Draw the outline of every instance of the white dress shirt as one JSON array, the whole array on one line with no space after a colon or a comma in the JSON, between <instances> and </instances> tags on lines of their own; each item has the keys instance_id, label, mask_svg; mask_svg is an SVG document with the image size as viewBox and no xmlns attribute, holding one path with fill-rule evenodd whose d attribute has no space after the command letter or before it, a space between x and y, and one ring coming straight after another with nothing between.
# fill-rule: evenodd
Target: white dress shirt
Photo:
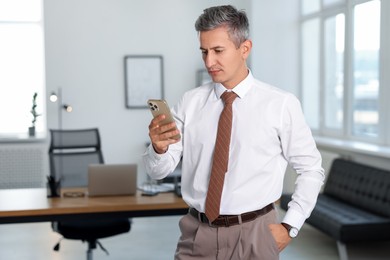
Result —
<instances>
[{"instance_id":1,"label":"white dress shirt","mask_svg":"<svg viewBox=\"0 0 390 260\"><path fill-rule=\"evenodd\" d=\"M228 169L225 179L221 202L220 214L234 215L259 209L279 199L282 192L284 175L288 163L293 167L298 175L293 199L289 204L289 209L283 221L299 229L314 208L317 197L324 179L324 172L321 166L321 156L317 149L309 127L305 122L300 103L294 95L256 80L250 72L246 78L232 90L238 95L233 104L233 122ZM168 152L158 155L150 145L143 157L147 172L153 179L162 179L173 171L182 157L182 196L187 204L201 212L205 211L205 202L211 170L213 154L219 117L224 105L220 97L226 89L219 83L209 83L186 92L172 111L182 136L181 142L169 146Z\"/></svg>"}]
</instances>

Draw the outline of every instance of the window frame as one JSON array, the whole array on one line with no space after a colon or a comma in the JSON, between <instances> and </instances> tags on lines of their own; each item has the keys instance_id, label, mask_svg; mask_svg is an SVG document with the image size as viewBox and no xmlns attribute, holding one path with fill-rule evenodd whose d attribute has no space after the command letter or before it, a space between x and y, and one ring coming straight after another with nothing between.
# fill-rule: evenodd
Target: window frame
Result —
<instances>
[{"instance_id":1,"label":"window frame","mask_svg":"<svg viewBox=\"0 0 390 260\"><path fill-rule=\"evenodd\" d=\"M302 26L305 21L316 18L320 18L320 55L319 53L320 60L318 66L320 68L319 77L320 98L319 111L319 129L312 129L313 134L317 136L322 137L346 140L364 142L379 145L390 146L390 134L386 134L390 129L390 116L386 113L390 108L389 102L386 102L386 96L390 96L390 90L382 86L390 86L390 76L386 75L385 69L390 67L389 57L390 47L390 33L385 30L390 27L390 18L386 17L390 15L390 5L389 1L380 1L381 7L381 18L379 60L379 96L378 101L379 105L378 112L379 116L378 133L376 137L353 135L353 83L353 72L354 52L353 48L354 8L357 5L372 1L374 0L344 0L346 1L325 8L321 0L321 8L318 12L300 16L301 40L302 38ZM327 18L343 13L345 18L344 63L344 69L343 122L341 130L336 130L326 127L325 122L325 53L324 49L325 33L325 22ZM302 98L304 96L303 79L304 74L302 60L300 64L301 75L300 79L301 85L300 93ZM303 50L301 41L300 47L301 59ZM303 98L302 103L306 102Z\"/></svg>"}]
</instances>

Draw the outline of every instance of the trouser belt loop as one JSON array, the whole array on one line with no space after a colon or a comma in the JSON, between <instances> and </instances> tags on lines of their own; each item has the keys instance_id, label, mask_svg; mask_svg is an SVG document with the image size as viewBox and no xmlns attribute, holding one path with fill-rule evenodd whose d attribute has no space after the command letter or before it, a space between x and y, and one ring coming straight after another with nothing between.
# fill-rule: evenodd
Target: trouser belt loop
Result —
<instances>
[{"instance_id":1,"label":"trouser belt loop","mask_svg":"<svg viewBox=\"0 0 390 260\"><path fill-rule=\"evenodd\" d=\"M238 219L240 226L242 223L242 216L240 215L238 215Z\"/></svg>"}]
</instances>

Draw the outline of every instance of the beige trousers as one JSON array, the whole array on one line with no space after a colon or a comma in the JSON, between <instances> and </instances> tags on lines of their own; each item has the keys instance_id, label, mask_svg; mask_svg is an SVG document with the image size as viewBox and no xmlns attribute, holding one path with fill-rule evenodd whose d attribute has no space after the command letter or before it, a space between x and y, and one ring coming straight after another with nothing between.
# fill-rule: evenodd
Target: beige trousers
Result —
<instances>
[{"instance_id":1,"label":"beige trousers","mask_svg":"<svg viewBox=\"0 0 390 260\"><path fill-rule=\"evenodd\" d=\"M269 229L268 225L278 223L276 211L273 210L268 213L252 221L238 225L227 227L221 227L217 228L211 227L207 224L199 222L196 218L188 214L182 217L179 224L182 235L179 239L175 255L175 260L268 260L279 260L279 251L275 241Z\"/></svg>"}]
</instances>

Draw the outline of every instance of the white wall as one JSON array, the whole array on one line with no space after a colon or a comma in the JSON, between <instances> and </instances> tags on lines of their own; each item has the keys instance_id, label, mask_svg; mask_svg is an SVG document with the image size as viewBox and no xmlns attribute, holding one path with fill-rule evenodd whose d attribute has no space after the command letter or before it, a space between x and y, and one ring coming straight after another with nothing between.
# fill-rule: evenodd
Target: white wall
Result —
<instances>
[{"instance_id":1,"label":"white wall","mask_svg":"<svg viewBox=\"0 0 390 260\"><path fill-rule=\"evenodd\" d=\"M254 0L252 3L252 28L251 28L254 45L251 62L254 75L261 80L293 93L299 97L299 64L298 60L299 56L299 0L275 0L271 1L267 0Z\"/></svg>"},{"instance_id":2,"label":"white wall","mask_svg":"<svg viewBox=\"0 0 390 260\"><path fill-rule=\"evenodd\" d=\"M156 54L164 56L164 75L165 97L171 105L177 102L182 94L196 85L196 70L203 68L197 36L194 27L194 22L204 9L210 6L224 4L232 4L241 9L250 10L251 0L222 1L198 0L144 0L140 1L132 0L46 0L44 3L45 21L46 73L47 96L61 86L63 94L63 101L72 105L74 109L72 113L63 113L63 129L97 127L101 130L102 146L106 163L138 163L140 182L145 175L141 160L141 156L148 141L147 128L151 118L150 112L146 109L125 109L125 93L123 59L125 55L138 54ZM58 128L57 105L49 102L47 108L48 128Z\"/></svg>"}]
</instances>

